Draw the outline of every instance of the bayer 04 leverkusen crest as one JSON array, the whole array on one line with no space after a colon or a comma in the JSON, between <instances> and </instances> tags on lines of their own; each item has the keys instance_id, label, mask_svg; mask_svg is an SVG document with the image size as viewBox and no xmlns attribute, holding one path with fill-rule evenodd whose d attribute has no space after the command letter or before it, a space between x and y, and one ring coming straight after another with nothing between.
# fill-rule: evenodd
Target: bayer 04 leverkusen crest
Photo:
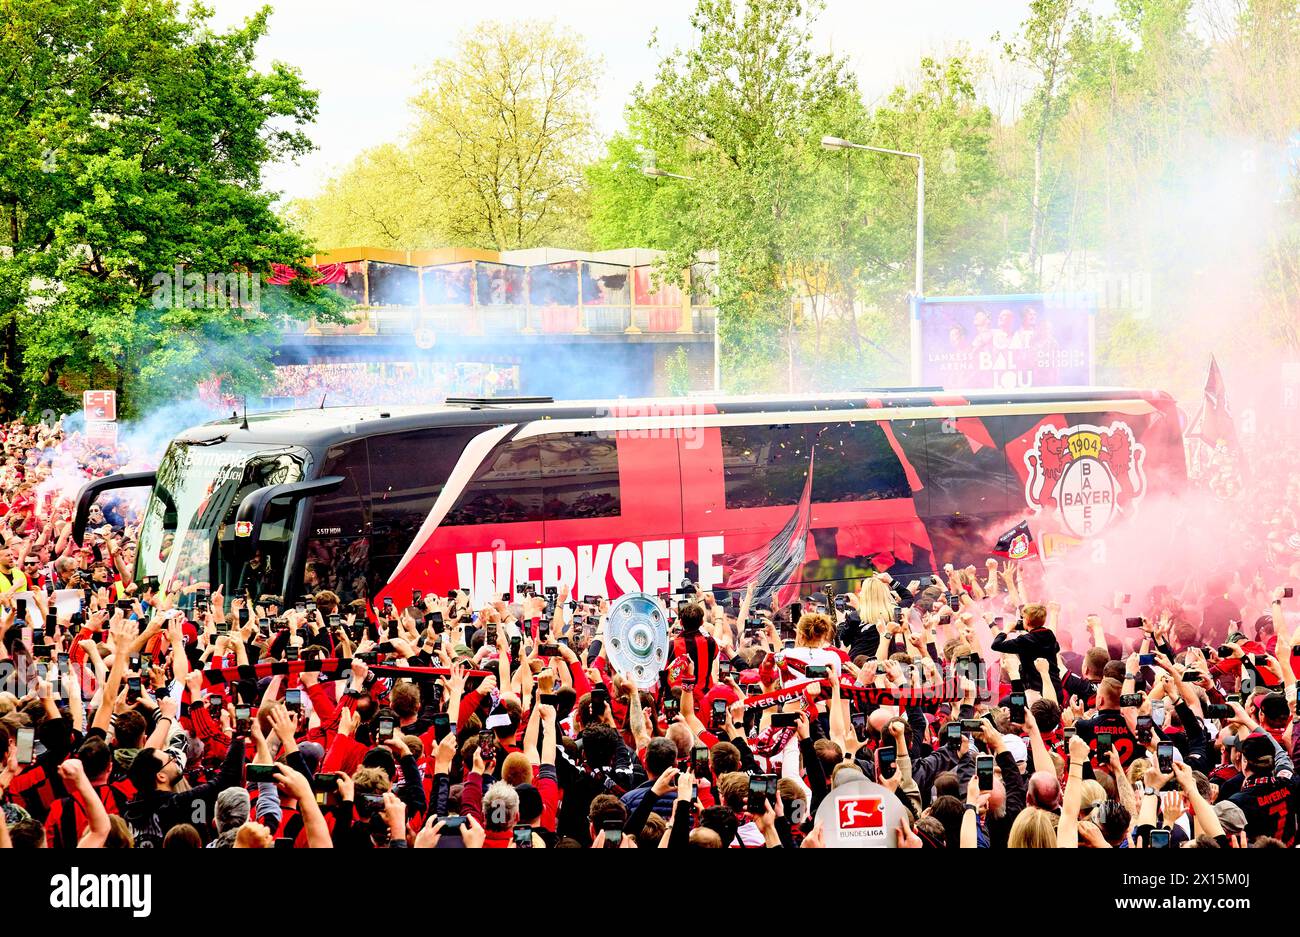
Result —
<instances>
[{"instance_id":1,"label":"bayer 04 leverkusen crest","mask_svg":"<svg viewBox=\"0 0 1300 937\"><path fill-rule=\"evenodd\" d=\"M1144 468L1145 450L1126 423L1117 420L1106 427L1080 423L1062 429L1049 425L1039 429L1032 447L1024 456L1028 474L1025 492L1027 505L1037 514L1051 514L1065 533L1081 538L1098 535L1119 516L1128 514L1143 497L1146 485Z\"/></svg>"}]
</instances>

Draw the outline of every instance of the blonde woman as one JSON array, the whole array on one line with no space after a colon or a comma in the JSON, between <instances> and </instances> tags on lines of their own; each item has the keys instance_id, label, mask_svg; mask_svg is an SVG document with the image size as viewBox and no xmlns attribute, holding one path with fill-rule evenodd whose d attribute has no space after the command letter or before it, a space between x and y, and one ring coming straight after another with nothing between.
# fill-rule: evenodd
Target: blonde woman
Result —
<instances>
[{"instance_id":1,"label":"blonde woman","mask_svg":"<svg viewBox=\"0 0 1300 937\"><path fill-rule=\"evenodd\" d=\"M1057 826L1058 818L1055 813L1035 807L1026 807L1017 817L1013 824L1009 835L1008 848L1032 848L1051 849L1057 847Z\"/></svg>"},{"instance_id":2,"label":"blonde woman","mask_svg":"<svg viewBox=\"0 0 1300 937\"><path fill-rule=\"evenodd\" d=\"M858 614L857 620L849 619L841 628L840 642L848 648L848 657L852 659L861 656L874 657L883 637L889 633L889 626L893 622L896 603L892 592L884 579L875 577L864 580L857 595L850 598Z\"/></svg>"}]
</instances>

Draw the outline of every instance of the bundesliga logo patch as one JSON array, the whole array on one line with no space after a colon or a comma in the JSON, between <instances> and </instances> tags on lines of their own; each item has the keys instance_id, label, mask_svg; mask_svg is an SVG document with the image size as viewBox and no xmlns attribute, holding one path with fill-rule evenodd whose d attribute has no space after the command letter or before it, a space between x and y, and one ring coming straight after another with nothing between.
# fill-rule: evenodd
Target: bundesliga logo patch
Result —
<instances>
[{"instance_id":1,"label":"bundesliga logo patch","mask_svg":"<svg viewBox=\"0 0 1300 937\"><path fill-rule=\"evenodd\" d=\"M876 797L839 797L836 801L840 837L872 839L884 837L885 829L884 815L880 798Z\"/></svg>"}]
</instances>

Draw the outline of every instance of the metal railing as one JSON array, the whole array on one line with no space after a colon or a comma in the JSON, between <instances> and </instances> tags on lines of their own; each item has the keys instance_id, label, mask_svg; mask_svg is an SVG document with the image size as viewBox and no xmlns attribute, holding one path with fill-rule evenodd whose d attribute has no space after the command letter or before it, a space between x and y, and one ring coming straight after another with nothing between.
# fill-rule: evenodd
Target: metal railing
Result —
<instances>
[{"instance_id":1,"label":"metal railing","mask_svg":"<svg viewBox=\"0 0 1300 937\"><path fill-rule=\"evenodd\" d=\"M682 309L676 306L586 306L574 307L517 305L503 306L388 306L354 307L348 311L351 321L347 323L306 323L286 319L282 324L283 333L317 336L346 335L380 336L407 335L425 331L434 335L595 334L678 333L682 331ZM694 305L691 310L691 329L696 333L712 333L717 310Z\"/></svg>"}]
</instances>

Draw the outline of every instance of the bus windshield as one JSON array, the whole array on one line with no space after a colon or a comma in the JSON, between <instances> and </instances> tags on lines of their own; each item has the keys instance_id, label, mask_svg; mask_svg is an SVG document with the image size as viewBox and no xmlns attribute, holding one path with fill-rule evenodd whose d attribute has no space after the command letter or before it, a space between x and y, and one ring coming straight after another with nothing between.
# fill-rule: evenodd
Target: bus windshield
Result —
<instances>
[{"instance_id":1,"label":"bus windshield","mask_svg":"<svg viewBox=\"0 0 1300 937\"><path fill-rule=\"evenodd\" d=\"M281 593L290 556L295 508L273 503L268 510L257 548L245 556L235 549L235 515L244 497L264 486L302 481L310 467L310 454L302 448L270 445L264 446L207 445L173 442L161 462L143 520L137 562L137 580L153 577L164 587L206 584L209 590L221 585L227 596L252 591L255 599L263 593Z\"/></svg>"}]
</instances>

